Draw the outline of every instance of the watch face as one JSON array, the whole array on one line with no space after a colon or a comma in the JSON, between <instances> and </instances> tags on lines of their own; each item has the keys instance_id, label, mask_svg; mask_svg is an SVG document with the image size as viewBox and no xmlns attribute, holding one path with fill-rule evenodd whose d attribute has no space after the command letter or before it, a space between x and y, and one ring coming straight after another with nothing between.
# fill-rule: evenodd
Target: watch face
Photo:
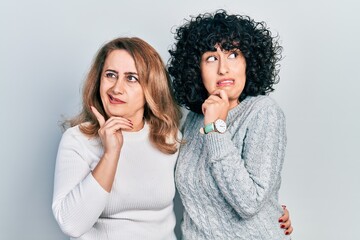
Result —
<instances>
[{"instance_id":1,"label":"watch face","mask_svg":"<svg viewBox=\"0 0 360 240\"><path fill-rule=\"evenodd\" d=\"M215 127L218 132L223 133L225 132L227 127L225 122L223 120L219 119L217 120L216 120L214 124L215 124Z\"/></svg>"}]
</instances>

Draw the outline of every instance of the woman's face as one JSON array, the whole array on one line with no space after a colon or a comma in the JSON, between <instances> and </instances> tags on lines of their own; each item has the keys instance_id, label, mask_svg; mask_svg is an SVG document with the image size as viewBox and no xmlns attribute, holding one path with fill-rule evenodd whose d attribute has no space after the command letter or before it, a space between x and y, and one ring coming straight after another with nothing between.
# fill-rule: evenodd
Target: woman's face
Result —
<instances>
[{"instance_id":1,"label":"woman's face","mask_svg":"<svg viewBox=\"0 0 360 240\"><path fill-rule=\"evenodd\" d=\"M217 46L216 51L209 51L204 53L201 58L200 68L202 80L205 87L208 93L210 94L216 90L221 89L225 90L229 98L230 108L235 107L238 103L238 99L244 88L246 80L246 63L245 59L242 54L238 49L228 51L224 51Z\"/></svg>"},{"instance_id":2,"label":"woman's face","mask_svg":"<svg viewBox=\"0 0 360 240\"><path fill-rule=\"evenodd\" d=\"M100 84L100 94L104 109L108 117L114 116L123 117L131 120L134 119L143 119L145 100L143 90L138 80L139 78L134 60L130 54L125 50L120 50L113 50L106 58L102 72Z\"/></svg>"}]
</instances>

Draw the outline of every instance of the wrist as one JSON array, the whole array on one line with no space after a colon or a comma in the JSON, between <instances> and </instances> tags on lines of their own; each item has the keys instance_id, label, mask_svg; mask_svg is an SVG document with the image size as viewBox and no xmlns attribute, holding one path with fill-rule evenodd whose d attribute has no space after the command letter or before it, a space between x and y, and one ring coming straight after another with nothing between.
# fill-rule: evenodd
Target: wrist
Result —
<instances>
[{"instance_id":1,"label":"wrist","mask_svg":"<svg viewBox=\"0 0 360 240\"><path fill-rule=\"evenodd\" d=\"M118 160L118 159L120 155L120 151L111 151L107 152L104 152L103 157L106 160L110 161L114 161Z\"/></svg>"},{"instance_id":2,"label":"wrist","mask_svg":"<svg viewBox=\"0 0 360 240\"><path fill-rule=\"evenodd\" d=\"M204 134L209 134L207 133L214 132L223 133L225 132L227 128L226 123L225 121L219 118L216 121L205 124L205 126L200 129L200 132Z\"/></svg>"}]
</instances>

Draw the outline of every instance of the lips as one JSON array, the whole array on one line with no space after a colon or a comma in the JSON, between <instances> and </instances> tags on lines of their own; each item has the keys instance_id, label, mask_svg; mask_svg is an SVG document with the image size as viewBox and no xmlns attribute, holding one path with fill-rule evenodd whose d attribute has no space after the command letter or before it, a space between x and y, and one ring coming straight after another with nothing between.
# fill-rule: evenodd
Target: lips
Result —
<instances>
[{"instance_id":1,"label":"lips","mask_svg":"<svg viewBox=\"0 0 360 240\"><path fill-rule=\"evenodd\" d=\"M108 97L109 95L109 99L110 103L115 104L122 104L127 103L123 101L117 98L116 98L109 94Z\"/></svg>"},{"instance_id":2,"label":"lips","mask_svg":"<svg viewBox=\"0 0 360 240\"><path fill-rule=\"evenodd\" d=\"M218 81L217 80L217 84L216 82L217 87L223 87L230 86L234 85L234 79L222 79Z\"/></svg>"}]
</instances>

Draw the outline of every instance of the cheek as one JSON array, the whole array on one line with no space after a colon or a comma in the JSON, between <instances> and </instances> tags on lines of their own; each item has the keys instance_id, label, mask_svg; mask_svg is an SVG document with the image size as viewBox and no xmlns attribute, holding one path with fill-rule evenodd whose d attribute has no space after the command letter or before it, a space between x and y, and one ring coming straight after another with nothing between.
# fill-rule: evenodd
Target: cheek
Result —
<instances>
[{"instance_id":1,"label":"cheek","mask_svg":"<svg viewBox=\"0 0 360 240\"><path fill-rule=\"evenodd\" d=\"M204 86L208 94L214 91L216 89L213 87L214 86L208 83L206 85L204 82Z\"/></svg>"},{"instance_id":2,"label":"cheek","mask_svg":"<svg viewBox=\"0 0 360 240\"><path fill-rule=\"evenodd\" d=\"M213 84L212 73L211 75L210 71L202 70L201 73L202 82L206 89L209 91L209 88L211 88Z\"/></svg>"},{"instance_id":3,"label":"cheek","mask_svg":"<svg viewBox=\"0 0 360 240\"><path fill-rule=\"evenodd\" d=\"M143 93L141 93L143 92L139 93L138 101L143 107L145 104L145 97Z\"/></svg>"},{"instance_id":4,"label":"cheek","mask_svg":"<svg viewBox=\"0 0 360 240\"><path fill-rule=\"evenodd\" d=\"M140 105L145 105L145 98L144 93L141 87L139 87L139 88L133 91L133 95L136 102Z\"/></svg>"},{"instance_id":5,"label":"cheek","mask_svg":"<svg viewBox=\"0 0 360 240\"><path fill-rule=\"evenodd\" d=\"M216 82L217 81L207 81L205 82L203 81L204 86L208 94L212 93L213 92L217 89Z\"/></svg>"},{"instance_id":6,"label":"cheek","mask_svg":"<svg viewBox=\"0 0 360 240\"><path fill-rule=\"evenodd\" d=\"M103 98L107 95L107 90L108 88L105 83L101 82L100 83L100 89L99 87L100 95L103 102Z\"/></svg>"},{"instance_id":7,"label":"cheek","mask_svg":"<svg viewBox=\"0 0 360 240\"><path fill-rule=\"evenodd\" d=\"M239 69L239 73L241 76L245 78L246 76L246 66L243 66L243 67Z\"/></svg>"},{"instance_id":8,"label":"cheek","mask_svg":"<svg viewBox=\"0 0 360 240\"><path fill-rule=\"evenodd\" d=\"M239 75L242 75L240 76L245 77L246 75L246 63L245 60L241 61L240 66L239 68L238 66Z\"/></svg>"}]
</instances>

